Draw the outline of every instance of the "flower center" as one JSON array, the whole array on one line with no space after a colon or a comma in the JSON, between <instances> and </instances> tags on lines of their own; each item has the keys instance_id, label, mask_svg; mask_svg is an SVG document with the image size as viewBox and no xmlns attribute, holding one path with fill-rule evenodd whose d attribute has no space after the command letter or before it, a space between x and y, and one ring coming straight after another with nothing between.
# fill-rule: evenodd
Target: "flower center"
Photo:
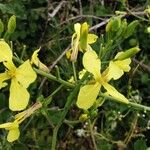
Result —
<instances>
[{"instance_id":1,"label":"flower center","mask_svg":"<svg viewBox=\"0 0 150 150\"><path fill-rule=\"evenodd\" d=\"M15 69L13 70L7 70L8 77L9 75L11 79L12 78L16 76L16 70Z\"/></svg>"}]
</instances>

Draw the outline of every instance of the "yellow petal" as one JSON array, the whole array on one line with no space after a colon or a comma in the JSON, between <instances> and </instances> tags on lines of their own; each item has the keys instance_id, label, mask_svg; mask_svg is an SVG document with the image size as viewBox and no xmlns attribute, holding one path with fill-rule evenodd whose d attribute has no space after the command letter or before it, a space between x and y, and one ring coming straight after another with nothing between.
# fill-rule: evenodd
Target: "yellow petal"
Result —
<instances>
[{"instance_id":1,"label":"yellow petal","mask_svg":"<svg viewBox=\"0 0 150 150\"><path fill-rule=\"evenodd\" d=\"M79 92L78 98L77 99L77 103L76 103L78 107L86 110L87 109L91 107L96 99L98 95L101 85L97 82L95 84L91 85L86 85L81 88Z\"/></svg>"},{"instance_id":2,"label":"yellow petal","mask_svg":"<svg viewBox=\"0 0 150 150\"><path fill-rule=\"evenodd\" d=\"M81 25L80 23L76 23L74 26L74 29L78 37L80 37L80 33Z\"/></svg>"},{"instance_id":3,"label":"yellow petal","mask_svg":"<svg viewBox=\"0 0 150 150\"><path fill-rule=\"evenodd\" d=\"M72 58L71 57L71 53L72 49L69 49L66 53L67 60L68 59Z\"/></svg>"},{"instance_id":4,"label":"yellow petal","mask_svg":"<svg viewBox=\"0 0 150 150\"><path fill-rule=\"evenodd\" d=\"M129 104L127 103L129 103L128 99L123 96L125 95L123 95L117 91L114 87L109 84L105 82L104 81L103 85L106 90L107 90L108 94L115 98L119 101L123 103Z\"/></svg>"},{"instance_id":5,"label":"yellow petal","mask_svg":"<svg viewBox=\"0 0 150 150\"><path fill-rule=\"evenodd\" d=\"M13 111L19 111L25 109L28 103L30 95L29 94L27 90L23 86L19 84L17 80L14 78L11 80L10 92L9 103L9 108Z\"/></svg>"},{"instance_id":6,"label":"yellow petal","mask_svg":"<svg viewBox=\"0 0 150 150\"><path fill-rule=\"evenodd\" d=\"M10 130L8 133L7 138L8 142L12 142L18 139L20 134L19 128L17 128Z\"/></svg>"},{"instance_id":7,"label":"yellow petal","mask_svg":"<svg viewBox=\"0 0 150 150\"><path fill-rule=\"evenodd\" d=\"M78 77L79 75L79 79L83 79L82 78L86 72L85 68L84 70L83 68L80 72L79 70Z\"/></svg>"},{"instance_id":8,"label":"yellow petal","mask_svg":"<svg viewBox=\"0 0 150 150\"><path fill-rule=\"evenodd\" d=\"M77 38L73 40L72 47L71 60L71 61L75 62L77 59L79 48L79 38Z\"/></svg>"},{"instance_id":9,"label":"yellow petal","mask_svg":"<svg viewBox=\"0 0 150 150\"><path fill-rule=\"evenodd\" d=\"M38 52L41 50L39 49L37 50L35 50L32 56L31 60L31 64L35 64L38 68L46 72L49 72L49 70L47 66L40 61L38 57Z\"/></svg>"},{"instance_id":10,"label":"yellow petal","mask_svg":"<svg viewBox=\"0 0 150 150\"><path fill-rule=\"evenodd\" d=\"M30 63L28 59L27 61L25 61L22 65L18 67L16 71L16 75L15 76L19 83L25 88L26 88L33 82L34 82L37 76L35 72L32 68Z\"/></svg>"},{"instance_id":11,"label":"yellow petal","mask_svg":"<svg viewBox=\"0 0 150 150\"><path fill-rule=\"evenodd\" d=\"M84 54L83 59L83 64L85 69L94 75L95 79L99 78L100 74L100 70L101 64L100 60L97 55L95 51L91 50L92 51L88 51Z\"/></svg>"},{"instance_id":12,"label":"yellow petal","mask_svg":"<svg viewBox=\"0 0 150 150\"><path fill-rule=\"evenodd\" d=\"M108 73L111 79L112 78L115 80L119 79L124 73L125 72L129 72L130 68L129 64L131 63L131 59L129 58L124 60L119 61L121 60L117 61L111 61L109 64L109 73Z\"/></svg>"},{"instance_id":13,"label":"yellow petal","mask_svg":"<svg viewBox=\"0 0 150 150\"><path fill-rule=\"evenodd\" d=\"M28 111L26 110L23 111L15 115L15 122L16 120L19 124L20 123L24 120L26 115L27 115Z\"/></svg>"},{"instance_id":14,"label":"yellow petal","mask_svg":"<svg viewBox=\"0 0 150 150\"><path fill-rule=\"evenodd\" d=\"M0 89L6 86L7 84L7 83L3 81L10 79L10 77L6 72L4 73L0 73Z\"/></svg>"},{"instance_id":15,"label":"yellow petal","mask_svg":"<svg viewBox=\"0 0 150 150\"><path fill-rule=\"evenodd\" d=\"M7 130L11 130L19 127L18 122L16 121L12 122L5 123L0 125L0 128L3 128Z\"/></svg>"},{"instance_id":16,"label":"yellow petal","mask_svg":"<svg viewBox=\"0 0 150 150\"><path fill-rule=\"evenodd\" d=\"M109 64L109 72L108 73L109 77L107 77L111 79L112 78L115 80L119 79L124 73L122 69L120 67L119 69L119 65L118 67L112 60Z\"/></svg>"},{"instance_id":17,"label":"yellow petal","mask_svg":"<svg viewBox=\"0 0 150 150\"><path fill-rule=\"evenodd\" d=\"M14 61L11 60L3 62L4 66L10 71L13 72L15 72L16 68L16 67L13 62Z\"/></svg>"},{"instance_id":18,"label":"yellow petal","mask_svg":"<svg viewBox=\"0 0 150 150\"><path fill-rule=\"evenodd\" d=\"M12 51L10 47L4 40L0 39L0 62L2 62L12 60L13 54L12 56Z\"/></svg>"},{"instance_id":19,"label":"yellow petal","mask_svg":"<svg viewBox=\"0 0 150 150\"><path fill-rule=\"evenodd\" d=\"M92 44L96 42L98 37L97 35L93 34L88 34L87 41L88 44Z\"/></svg>"},{"instance_id":20,"label":"yellow petal","mask_svg":"<svg viewBox=\"0 0 150 150\"><path fill-rule=\"evenodd\" d=\"M130 58L122 60L118 61L115 61L115 64L125 72L129 72L131 68L130 68L129 64L130 66L131 60Z\"/></svg>"},{"instance_id":21,"label":"yellow petal","mask_svg":"<svg viewBox=\"0 0 150 150\"><path fill-rule=\"evenodd\" d=\"M13 123L11 122L7 122L9 123L0 124L0 128L5 128L3 129L9 130L13 125Z\"/></svg>"}]
</instances>

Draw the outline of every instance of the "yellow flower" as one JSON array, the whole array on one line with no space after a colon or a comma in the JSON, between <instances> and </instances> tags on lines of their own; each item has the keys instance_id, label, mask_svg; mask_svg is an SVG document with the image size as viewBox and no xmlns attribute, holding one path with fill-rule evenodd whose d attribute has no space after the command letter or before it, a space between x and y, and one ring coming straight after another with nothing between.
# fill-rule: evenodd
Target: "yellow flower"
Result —
<instances>
[{"instance_id":1,"label":"yellow flower","mask_svg":"<svg viewBox=\"0 0 150 150\"><path fill-rule=\"evenodd\" d=\"M125 72L129 72L131 68L129 67L131 66L129 66L131 62L131 58L129 58L122 60L117 60L117 59L120 55L124 53L125 52L120 52L115 56L115 60L110 61L109 65L108 74L107 73L108 77L108 81L109 80L113 78L115 80L119 79L124 73Z\"/></svg>"},{"instance_id":2,"label":"yellow flower","mask_svg":"<svg viewBox=\"0 0 150 150\"><path fill-rule=\"evenodd\" d=\"M35 64L38 68L46 72L49 72L49 70L47 66L40 61L38 57L38 53L40 50L41 49L36 49L38 50L35 50L32 56L31 60L31 64Z\"/></svg>"},{"instance_id":3,"label":"yellow flower","mask_svg":"<svg viewBox=\"0 0 150 150\"><path fill-rule=\"evenodd\" d=\"M19 125L17 121L13 121L15 122L11 122L5 123L0 125L0 128L6 128L4 129L9 130L7 137L7 140L10 142L12 142L18 139L20 134L19 127Z\"/></svg>"},{"instance_id":4,"label":"yellow flower","mask_svg":"<svg viewBox=\"0 0 150 150\"><path fill-rule=\"evenodd\" d=\"M3 128L9 131L7 136L7 140L10 142L12 142L18 139L20 135L19 126L20 122L21 123L28 117L32 114L38 109L43 106L42 105L41 103L35 103L32 107L16 115L15 114L15 118L14 122L10 122L6 123L0 125L0 128Z\"/></svg>"},{"instance_id":5,"label":"yellow flower","mask_svg":"<svg viewBox=\"0 0 150 150\"><path fill-rule=\"evenodd\" d=\"M0 89L6 86L7 84L5 81L9 79L11 79L10 91L9 102L9 108L13 111L19 111L25 109L28 103L30 95L29 94L27 90L27 89L31 83L35 81L36 77L36 74L32 68L30 63L29 60L25 61L22 65L17 68L12 61L12 52L9 46L5 41L1 41L0 44L0 55L1 57L1 53L4 57L5 58L0 58L0 61L3 62L4 66L6 67L6 71L4 73L0 73Z\"/></svg>"},{"instance_id":6,"label":"yellow flower","mask_svg":"<svg viewBox=\"0 0 150 150\"><path fill-rule=\"evenodd\" d=\"M76 61L78 53L78 51L82 51L80 52L86 51L91 49L90 44L91 44L95 43L98 37L94 34L90 34L88 33L89 27L87 23L86 22L82 24L78 23L77 22L74 26L75 33L72 35L71 50L67 52L67 58L70 58L72 62L73 61Z\"/></svg>"},{"instance_id":7,"label":"yellow flower","mask_svg":"<svg viewBox=\"0 0 150 150\"><path fill-rule=\"evenodd\" d=\"M100 73L101 67L101 62L97 55L95 51L91 50L85 53L83 57L83 64L85 69L89 72L93 74L95 80L94 84L89 84L82 87L81 88L79 92L79 94L77 100L77 105L79 108L86 109L90 108L92 106L98 95L101 87L102 86L106 89L107 93L118 100L124 103L129 103L129 101L120 93L112 86L109 84L107 78L104 76L105 75Z\"/></svg>"}]
</instances>

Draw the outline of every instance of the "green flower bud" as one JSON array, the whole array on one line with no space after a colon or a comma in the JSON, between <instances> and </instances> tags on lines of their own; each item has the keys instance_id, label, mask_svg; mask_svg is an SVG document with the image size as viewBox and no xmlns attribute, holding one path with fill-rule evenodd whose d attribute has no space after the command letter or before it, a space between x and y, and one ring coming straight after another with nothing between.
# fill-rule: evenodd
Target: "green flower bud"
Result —
<instances>
[{"instance_id":1,"label":"green flower bud","mask_svg":"<svg viewBox=\"0 0 150 150\"><path fill-rule=\"evenodd\" d=\"M149 15L150 15L150 9L149 6L146 10L145 8L145 12Z\"/></svg>"},{"instance_id":2,"label":"green flower bud","mask_svg":"<svg viewBox=\"0 0 150 150\"><path fill-rule=\"evenodd\" d=\"M4 30L4 25L2 21L1 20L0 18L0 32L1 34Z\"/></svg>"},{"instance_id":3,"label":"green flower bud","mask_svg":"<svg viewBox=\"0 0 150 150\"><path fill-rule=\"evenodd\" d=\"M138 43L139 42L135 39L133 38L129 40L130 47L131 46L136 46Z\"/></svg>"},{"instance_id":4,"label":"green flower bud","mask_svg":"<svg viewBox=\"0 0 150 150\"><path fill-rule=\"evenodd\" d=\"M111 30L112 24L112 19L110 19L106 26L105 31L108 32Z\"/></svg>"},{"instance_id":5,"label":"green flower bud","mask_svg":"<svg viewBox=\"0 0 150 150\"><path fill-rule=\"evenodd\" d=\"M124 11L115 11L115 14L118 15L125 15L128 14Z\"/></svg>"},{"instance_id":6,"label":"green flower bud","mask_svg":"<svg viewBox=\"0 0 150 150\"><path fill-rule=\"evenodd\" d=\"M150 33L150 27L147 27L147 33Z\"/></svg>"},{"instance_id":7,"label":"green flower bud","mask_svg":"<svg viewBox=\"0 0 150 150\"><path fill-rule=\"evenodd\" d=\"M80 38L80 45L81 49L85 50L87 47L87 42L88 32L89 28L87 23L86 22L81 25Z\"/></svg>"},{"instance_id":8,"label":"green flower bud","mask_svg":"<svg viewBox=\"0 0 150 150\"><path fill-rule=\"evenodd\" d=\"M12 16L11 16L8 22L7 28L7 32L10 34L12 34L14 31L16 27L16 16L14 15Z\"/></svg>"},{"instance_id":9,"label":"green flower bud","mask_svg":"<svg viewBox=\"0 0 150 150\"><path fill-rule=\"evenodd\" d=\"M134 32L136 27L137 27L139 23L138 20L136 20L132 22L128 25L125 33L124 36L126 38L130 37Z\"/></svg>"},{"instance_id":10,"label":"green flower bud","mask_svg":"<svg viewBox=\"0 0 150 150\"><path fill-rule=\"evenodd\" d=\"M133 57L133 56L141 50L138 46L131 48L128 50L127 50L119 55L116 59L118 60L122 60Z\"/></svg>"},{"instance_id":11,"label":"green flower bud","mask_svg":"<svg viewBox=\"0 0 150 150\"><path fill-rule=\"evenodd\" d=\"M98 114L98 110L96 109L97 110L92 110L90 114L91 117L96 117Z\"/></svg>"},{"instance_id":12,"label":"green flower bud","mask_svg":"<svg viewBox=\"0 0 150 150\"><path fill-rule=\"evenodd\" d=\"M121 25L121 21L120 17L116 17L118 18L114 18L112 24L112 31L116 32L117 31L118 31Z\"/></svg>"},{"instance_id":13,"label":"green flower bud","mask_svg":"<svg viewBox=\"0 0 150 150\"><path fill-rule=\"evenodd\" d=\"M116 18L111 18L107 25L106 26L106 30L105 28L106 32L112 31L115 32L119 29L121 25L121 21L120 17L114 17Z\"/></svg>"}]
</instances>

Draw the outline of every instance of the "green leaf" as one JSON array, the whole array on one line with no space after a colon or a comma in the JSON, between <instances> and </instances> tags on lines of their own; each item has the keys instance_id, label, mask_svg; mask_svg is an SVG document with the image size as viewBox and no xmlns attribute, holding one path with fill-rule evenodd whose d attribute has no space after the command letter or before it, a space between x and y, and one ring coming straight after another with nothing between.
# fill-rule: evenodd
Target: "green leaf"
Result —
<instances>
[{"instance_id":1,"label":"green leaf","mask_svg":"<svg viewBox=\"0 0 150 150\"><path fill-rule=\"evenodd\" d=\"M147 146L145 140L144 139L141 139L137 140L134 144L134 150L147 150Z\"/></svg>"},{"instance_id":2,"label":"green leaf","mask_svg":"<svg viewBox=\"0 0 150 150\"><path fill-rule=\"evenodd\" d=\"M55 109L51 110L53 109L47 111L49 119L51 122L51 123L55 125L59 122L62 115L63 110L57 109Z\"/></svg>"}]
</instances>

